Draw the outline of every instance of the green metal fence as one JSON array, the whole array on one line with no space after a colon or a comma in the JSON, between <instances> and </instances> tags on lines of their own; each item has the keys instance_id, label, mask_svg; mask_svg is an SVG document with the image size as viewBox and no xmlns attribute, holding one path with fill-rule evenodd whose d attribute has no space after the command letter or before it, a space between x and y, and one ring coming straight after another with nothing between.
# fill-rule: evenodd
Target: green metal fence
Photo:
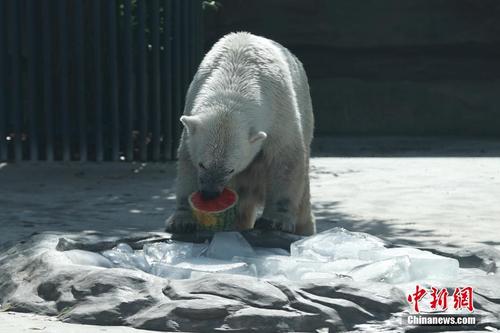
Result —
<instances>
[{"instance_id":1,"label":"green metal fence","mask_svg":"<svg viewBox=\"0 0 500 333\"><path fill-rule=\"evenodd\" d=\"M201 24L202 18L202 1L196 0L0 0L0 161L44 160L49 161L111 161L126 160L157 161L174 159L180 131L178 119L183 107L185 92L201 58L202 50Z\"/></svg>"}]
</instances>

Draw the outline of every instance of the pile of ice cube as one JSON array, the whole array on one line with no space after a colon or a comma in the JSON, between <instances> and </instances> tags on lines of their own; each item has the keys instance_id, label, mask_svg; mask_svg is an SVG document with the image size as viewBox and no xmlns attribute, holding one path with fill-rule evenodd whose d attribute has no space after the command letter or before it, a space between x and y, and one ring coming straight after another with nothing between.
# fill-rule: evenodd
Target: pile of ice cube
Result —
<instances>
[{"instance_id":1,"label":"pile of ice cube","mask_svg":"<svg viewBox=\"0 0 500 333\"><path fill-rule=\"evenodd\" d=\"M193 278L202 274L219 272L224 273L249 275L272 280L287 280L334 279L346 276L358 281L376 281L397 284L424 279L454 279L458 274L459 265L457 260L412 248L387 248L382 240L364 233L351 232L341 228L335 228L303 239L292 244L290 253L282 249L262 248L253 248L239 232L217 232L210 243L198 244L172 241L168 243L161 242L144 245L143 249L134 251L128 244L120 244L111 250L105 251L101 254L111 262L111 266L141 270L159 276L172 279L182 279Z\"/></svg>"}]
</instances>

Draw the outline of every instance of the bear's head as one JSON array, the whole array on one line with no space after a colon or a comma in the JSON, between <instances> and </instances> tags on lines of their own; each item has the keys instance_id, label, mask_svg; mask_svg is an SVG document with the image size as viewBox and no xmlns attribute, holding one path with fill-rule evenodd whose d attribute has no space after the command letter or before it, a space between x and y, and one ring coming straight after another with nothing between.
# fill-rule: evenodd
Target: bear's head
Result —
<instances>
[{"instance_id":1,"label":"bear's head","mask_svg":"<svg viewBox=\"0 0 500 333\"><path fill-rule=\"evenodd\" d=\"M204 112L193 115L180 117L180 119L184 126L187 137L188 150L192 161L198 171L198 181L199 189L204 197L208 199L218 196L234 175L244 170L252 161L261 149L267 137L265 132L256 130L239 112Z\"/></svg>"}]
</instances>

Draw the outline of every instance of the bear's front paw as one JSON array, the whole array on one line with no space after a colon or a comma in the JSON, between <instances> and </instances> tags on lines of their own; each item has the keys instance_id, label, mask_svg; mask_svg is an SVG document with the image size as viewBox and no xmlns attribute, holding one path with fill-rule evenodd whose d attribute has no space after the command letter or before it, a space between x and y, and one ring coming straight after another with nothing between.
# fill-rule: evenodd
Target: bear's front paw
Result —
<instances>
[{"instance_id":1,"label":"bear's front paw","mask_svg":"<svg viewBox=\"0 0 500 333\"><path fill-rule=\"evenodd\" d=\"M291 233L295 233L295 219L292 215L288 214L277 214L273 215L263 216L257 219L254 225L254 229L269 230L276 230Z\"/></svg>"},{"instance_id":2,"label":"bear's front paw","mask_svg":"<svg viewBox=\"0 0 500 333\"><path fill-rule=\"evenodd\" d=\"M166 231L172 233L190 233L196 231L197 225L196 221L193 218L191 212L183 211L177 211L168 218L166 222Z\"/></svg>"}]
</instances>

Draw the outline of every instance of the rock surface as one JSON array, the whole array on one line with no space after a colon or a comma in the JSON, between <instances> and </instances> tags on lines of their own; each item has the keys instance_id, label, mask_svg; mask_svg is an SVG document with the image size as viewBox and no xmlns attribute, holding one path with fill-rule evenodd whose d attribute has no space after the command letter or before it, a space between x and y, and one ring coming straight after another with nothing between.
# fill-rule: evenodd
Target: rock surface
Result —
<instances>
[{"instance_id":1,"label":"rock surface","mask_svg":"<svg viewBox=\"0 0 500 333\"><path fill-rule=\"evenodd\" d=\"M108 268L74 264L70 259L72 251L79 251L83 248L105 249L124 240L102 236L60 235L47 233L37 235L0 253L2 272L0 279L0 297L4 310L35 313L56 316L65 322L106 325L123 325L146 329L164 331L250 331L269 332L310 331L325 328L331 331L346 330L379 330L397 327L397 319L409 310L404 289L386 283L368 282L357 282L347 278L287 283L265 280L243 275L207 274L192 279L180 280L168 280L136 270L119 268ZM461 282L475 285L476 314L481 318L481 326L499 327L500 319L500 279L490 271L490 275L463 277ZM145 242L164 238L164 234L146 234L128 239L134 248ZM475 255L479 258L489 255L483 250L476 254L470 253L468 257ZM478 266L485 265L485 260L478 260Z\"/></svg>"}]
</instances>

